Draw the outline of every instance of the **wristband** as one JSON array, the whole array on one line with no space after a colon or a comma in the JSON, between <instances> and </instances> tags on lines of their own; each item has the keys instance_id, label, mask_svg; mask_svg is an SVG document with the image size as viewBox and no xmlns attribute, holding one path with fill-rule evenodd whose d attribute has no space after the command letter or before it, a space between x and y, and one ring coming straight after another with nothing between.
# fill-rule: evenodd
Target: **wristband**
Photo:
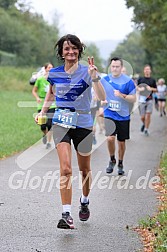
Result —
<instances>
[{"instance_id":1,"label":"wristband","mask_svg":"<svg viewBox=\"0 0 167 252\"><path fill-rule=\"evenodd\" d=\"M99 76L93 79L92 78L92 82L97 82L102 78Z\"/></svg>"}]
</instances>

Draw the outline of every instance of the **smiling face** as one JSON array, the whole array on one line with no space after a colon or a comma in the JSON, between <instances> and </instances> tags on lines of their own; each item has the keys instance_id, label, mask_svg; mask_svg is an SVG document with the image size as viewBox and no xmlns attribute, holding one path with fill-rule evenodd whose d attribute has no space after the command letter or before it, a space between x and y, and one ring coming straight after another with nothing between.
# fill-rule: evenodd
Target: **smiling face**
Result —
<instances>
[{"instance_id":1,"label":"smiling face","mask_svg":"<svg viewBox=\"0 0 167 252\"><path fill-rule=\"evenodd\" d=\"M68 62L69 63L76 63L78 61L79 55L79 49L69 41L64 41L63 46L62 52L62 56L63 56L66 63Z\"/></svg>"},{"instance_id":2,"label":"smiling face","mask_svg":"<svg viewBox=\"0 0 167 252\"><path fill-rule=\"evenodd\" d=\"M58 60L59 59L60 59L66 63L64 64L73 64L78 63L78 62L82 56L83 52L85 48L85 46L76 35L71 34L67 34L59 39L55 45L56 52Z\"/></svg>"}]
</instances>

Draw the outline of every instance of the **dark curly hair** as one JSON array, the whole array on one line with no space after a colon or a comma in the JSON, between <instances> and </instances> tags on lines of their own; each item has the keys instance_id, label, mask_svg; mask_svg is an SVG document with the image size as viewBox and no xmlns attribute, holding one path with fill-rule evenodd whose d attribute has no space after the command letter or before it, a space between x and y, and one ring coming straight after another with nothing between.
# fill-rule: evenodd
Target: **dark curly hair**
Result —
<instances>
[{"instance_id":1,"label":"dark curly hair","mask_svg":"<svg viewBox=\"0 0 167 252\"><path fill-rule=\"evenodd\" d=\"M77 36L70 34L68 34L64 36L59 39L55 45L54 49L56 50L56 54L58 59L64 60L62 56L63 48L63 44L65 41L70 42L74 45L76 46L79 51L79 54L78 59L80 59L81 58L84 51L86 47L80 40Z\"/></svg>"}]
</instances>

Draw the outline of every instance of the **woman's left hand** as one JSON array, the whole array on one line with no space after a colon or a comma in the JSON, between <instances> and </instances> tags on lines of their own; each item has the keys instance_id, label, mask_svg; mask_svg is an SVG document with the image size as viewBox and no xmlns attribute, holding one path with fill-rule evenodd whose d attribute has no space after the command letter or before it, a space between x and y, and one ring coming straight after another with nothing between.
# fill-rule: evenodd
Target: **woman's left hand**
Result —
<instances>
[{"instance_id":1,"label":"woman's left hand","mask_svg":"<svg viewBox=\"0 0 167 252\"><path fill-rule=\"evenodd\" d=\"M91 59L89 56L88 59L88 63L89 65L88 72L93 80L95 78L97 77L97 68L94 64L94 58L92 55Z\"/></svg>"}]
</instances>

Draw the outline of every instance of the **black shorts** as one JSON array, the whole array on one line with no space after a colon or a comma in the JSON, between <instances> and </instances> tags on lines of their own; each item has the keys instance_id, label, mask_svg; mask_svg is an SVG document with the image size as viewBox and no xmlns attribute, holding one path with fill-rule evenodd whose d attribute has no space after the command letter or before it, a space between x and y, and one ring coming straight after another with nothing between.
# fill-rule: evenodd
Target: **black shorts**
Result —
<instances>
[{"instance_id":1,"label":"black shorts","mask_svg":"<svg viewBox=\"0 0 167 252\"><path fill-rule=\"evenodd\" d=\"M162 102L166 102L166 98L158 98L158 101Z\"/></svg>"},{"instance_id":2,"label":"black shorts","mask_svg":"<svg viewBox=\"0 0 167 252\"><path fill-rule=\"evenodd\" d=\"M108 136L113 136L117 135L117 140L120 141L125 141L125 140L130 138L129 130L130 128L130 120L122 121L115 120L110 118L105 118L104 123L105 121L105 131L106 131L105 135Z\"/></svg>"},{"instance_id":3,"label":"black shorts","mask_svg":"<svg viewBox=\"0 0 167 252\"><path fill-rule=\"evenodd\" d=\"M93 136L92 132L92 128L90 129L80 128L72 129L68 129L57 125L53 125L52 127L53 133L53 137L55 145L55 147L58 143L62 142L66 142L70 144L71 146L71 140L73 141L74 147L76 151L83 153L89 153L92 149Z\"/></svg>"}]
</instances>

